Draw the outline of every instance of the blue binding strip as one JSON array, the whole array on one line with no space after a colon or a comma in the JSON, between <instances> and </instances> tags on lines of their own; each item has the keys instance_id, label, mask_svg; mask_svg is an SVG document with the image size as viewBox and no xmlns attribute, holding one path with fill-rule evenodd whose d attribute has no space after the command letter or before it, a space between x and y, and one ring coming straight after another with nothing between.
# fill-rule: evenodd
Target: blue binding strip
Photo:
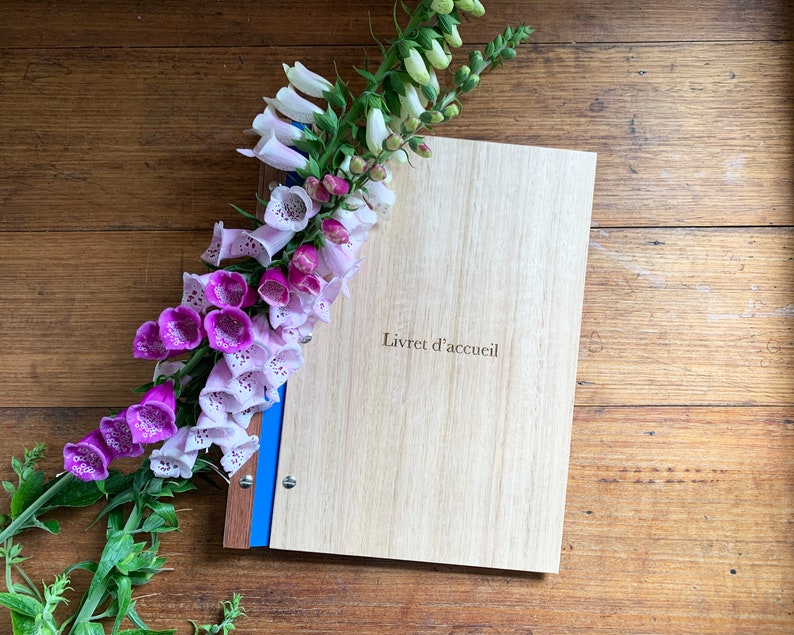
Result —
<instances>
[{"instance_id":1,"label":"blue binding strip","mask_svg":"<svg viewBox=\"0 0 794 635\"><path fill-rule=\"evenodd\" d=\"M283 414L283 408L286 390L286 383L279 390L280 401L274 404L263 413L260 435L260 448L258 452L258 462L254 493L251 528L249 540L250 547L268 546L270 537L278 460Z\"/></svg>"}]
</instances>

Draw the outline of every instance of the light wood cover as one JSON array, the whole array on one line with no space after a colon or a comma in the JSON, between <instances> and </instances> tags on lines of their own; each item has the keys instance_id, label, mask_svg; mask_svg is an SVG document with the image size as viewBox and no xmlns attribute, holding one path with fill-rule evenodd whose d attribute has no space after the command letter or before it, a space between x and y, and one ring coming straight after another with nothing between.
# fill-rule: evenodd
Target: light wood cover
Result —
<instances>
[{"instance_id":1,"label":"light wood cover","mask_svg":"<svg viewBox=\"0 0 794 635\"><path fill-rule=\"evenodd\" d=\"M434 157L396 170L393 183L398 199L391 220L377 225L364 249L364 265L352 284L353 298L335 302L331 325L316 328L314 341L305 350L306 364L288 385L277 483L290 474L298 481L294 489L277 488L270 546L277 548L548 572L557 572L559 565L582 302L596 154L440 138L434 140Z\"/></svg>"}]
</instances>

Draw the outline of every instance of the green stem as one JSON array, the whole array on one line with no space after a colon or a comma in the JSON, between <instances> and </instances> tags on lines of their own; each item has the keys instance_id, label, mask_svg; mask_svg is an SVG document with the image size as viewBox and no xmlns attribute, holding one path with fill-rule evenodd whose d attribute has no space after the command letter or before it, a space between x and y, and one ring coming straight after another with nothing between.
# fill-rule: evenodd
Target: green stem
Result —
<instances>
[{"instance_id":1,"label":"green stem","mask_svg":"<svg viewBox=\"0 0 794 635\"><path fill-rule=\"evenodd\" d=\"M0 543L4 543L9 538L18 534L26 527L26 523L51 499L66 486L71 483L74 477L71 473L67 472L56 478L52 485L44 492L28 507L10 523L8 527L0 533Z\"/></svg>"}]
</instances>

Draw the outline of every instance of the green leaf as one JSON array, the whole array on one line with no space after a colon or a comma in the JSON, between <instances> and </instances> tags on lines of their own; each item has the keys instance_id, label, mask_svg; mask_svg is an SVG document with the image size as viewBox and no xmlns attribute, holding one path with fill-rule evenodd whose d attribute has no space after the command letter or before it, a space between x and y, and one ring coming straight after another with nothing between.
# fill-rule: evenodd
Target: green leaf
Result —
<instances>
[{"instance_id":1,"label":"green leaf","mask_svg":"<svg viewBox=\"0 0 794 635\"><path fill-rule=\"evenodd\" d=\"M16 489L15 485L9 481L2 481L2 485L5 490L10 494L14 493Z\"/></svg>"},{"instance_id":2,"label":"green leaf","mask_svg":"<svg viewBox=\"0 0 794 635\"><path fill-rule=\"evenodd\" d=\"M12 518L16 518L40 496L44 488L44 474L40 471L33 471L28 478L21 480L20 484L12 496L10 504L10 511Z\"/></svg>"},{"instance_id":3,"label":"green leaf","mask_svg":"<svg viewBox=\"0 0 794 635\"><path fill-rule=\"evenodd\" d=\"M43 605L32 597L11 593L4 592L0 594L0 605L4 606L12 611L31 617L35 617L43 612Z\"/></svg>"},{"instance_id":4,"label":"green leaf","mask_svg":"<svg viewBox=\"0 0 794 635\"><path fill-rule=\"evenodd\" d=\"M114 625L114 631L119 629L124 618L133 604L132 595L132 584L129 578L124 575L118 575L113 577L117 590L118 613Z\"/></svg>"},{"instance_id":5,"label":"green leaf","mask_svg":"<svg viewBox=\"0 0 794 635\"><path fill-rule=\"evenodd\" d=\"M74 635L105 635L102 625L94 622L84 622L77 625L74 631Z\"/></svg>"},{"instance_id":6,"label":"green leaf","mask_svg":"<svg viewBox=\"0 0 794 635\"><path fill-rule=\"evenodd\" d=\"M10 612L13 631L13 635L42 635L37 625L34 618L12 611Z\"/></svg>"},{"instance_id":7,"label":"green leaf","mask_svg":"<svg viewBox=\"0 0 794 635\"><path fill-rule=\"evenodd\" d=\"M175 635L177 631L174 629L162 630L156 631L148 629L142 629L130 629L122 631L119 631L117 635Z\"/></svg>"},{"instance_id":8,"label":"green leaf","mask_svg":"<svg viewBox=\"0 0 794 635\"><path fill-rule=\"evenodd\" d=\"M373 83L377 83L375 76L370 72L363 69L358 68L354 68L355 71L369 82Z\"/></svg>"}]
</instances>

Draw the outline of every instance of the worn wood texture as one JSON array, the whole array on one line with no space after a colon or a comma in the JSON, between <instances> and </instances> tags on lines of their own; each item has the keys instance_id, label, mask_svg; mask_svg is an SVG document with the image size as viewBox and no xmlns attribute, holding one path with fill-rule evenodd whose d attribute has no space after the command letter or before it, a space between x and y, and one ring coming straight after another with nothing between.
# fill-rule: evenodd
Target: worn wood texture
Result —
<instances>
[{"instance_id":1,"label":"worn wood texture","mask_svg":"<svg viewBox=\"0 0 794 635\"><path fill-rule=\"evenodd\" d=\"M250 617L240 624L240 633L548 634L611 633L790 634L794 629L794 446L792 383L792 309L794 197L794 48L789 0L533 2L493 0L484 19L461 30L469 42L484 42L508 20L533 23L538 32L514 65L485 81L443 135L592 150L599 153L560 575L538 576L261 550L245 553L221 549L226 490L205 484L183 499L182 532L163 539L173 569L141 591L139 609L157 629L179 624L179 634L192 632L185 619L213 620L219 601L240 590ZM52 446L51 474L59 470L58 448L91 429L109 407L126 405L130 388L147 379L150 369L129 359L130 340L137 324L179 300L180 272L194 269L216 219L235 222L230 201L252 209L259 168L233 153L262 99L282 84L280 62L300 59L324 73L362 63L370 10L376 35L388 35L393 2L274 2L5 1L0 18L0 378L0 477L9 478L8 457L39 439ZM93 513L66 514L62 537L31 536L24 541L34 579L48 579L63 566L98 554L101 536L83 532ZM7 616L1 614L0 633L10 632Z\"/></svg>"}]
</instances>

